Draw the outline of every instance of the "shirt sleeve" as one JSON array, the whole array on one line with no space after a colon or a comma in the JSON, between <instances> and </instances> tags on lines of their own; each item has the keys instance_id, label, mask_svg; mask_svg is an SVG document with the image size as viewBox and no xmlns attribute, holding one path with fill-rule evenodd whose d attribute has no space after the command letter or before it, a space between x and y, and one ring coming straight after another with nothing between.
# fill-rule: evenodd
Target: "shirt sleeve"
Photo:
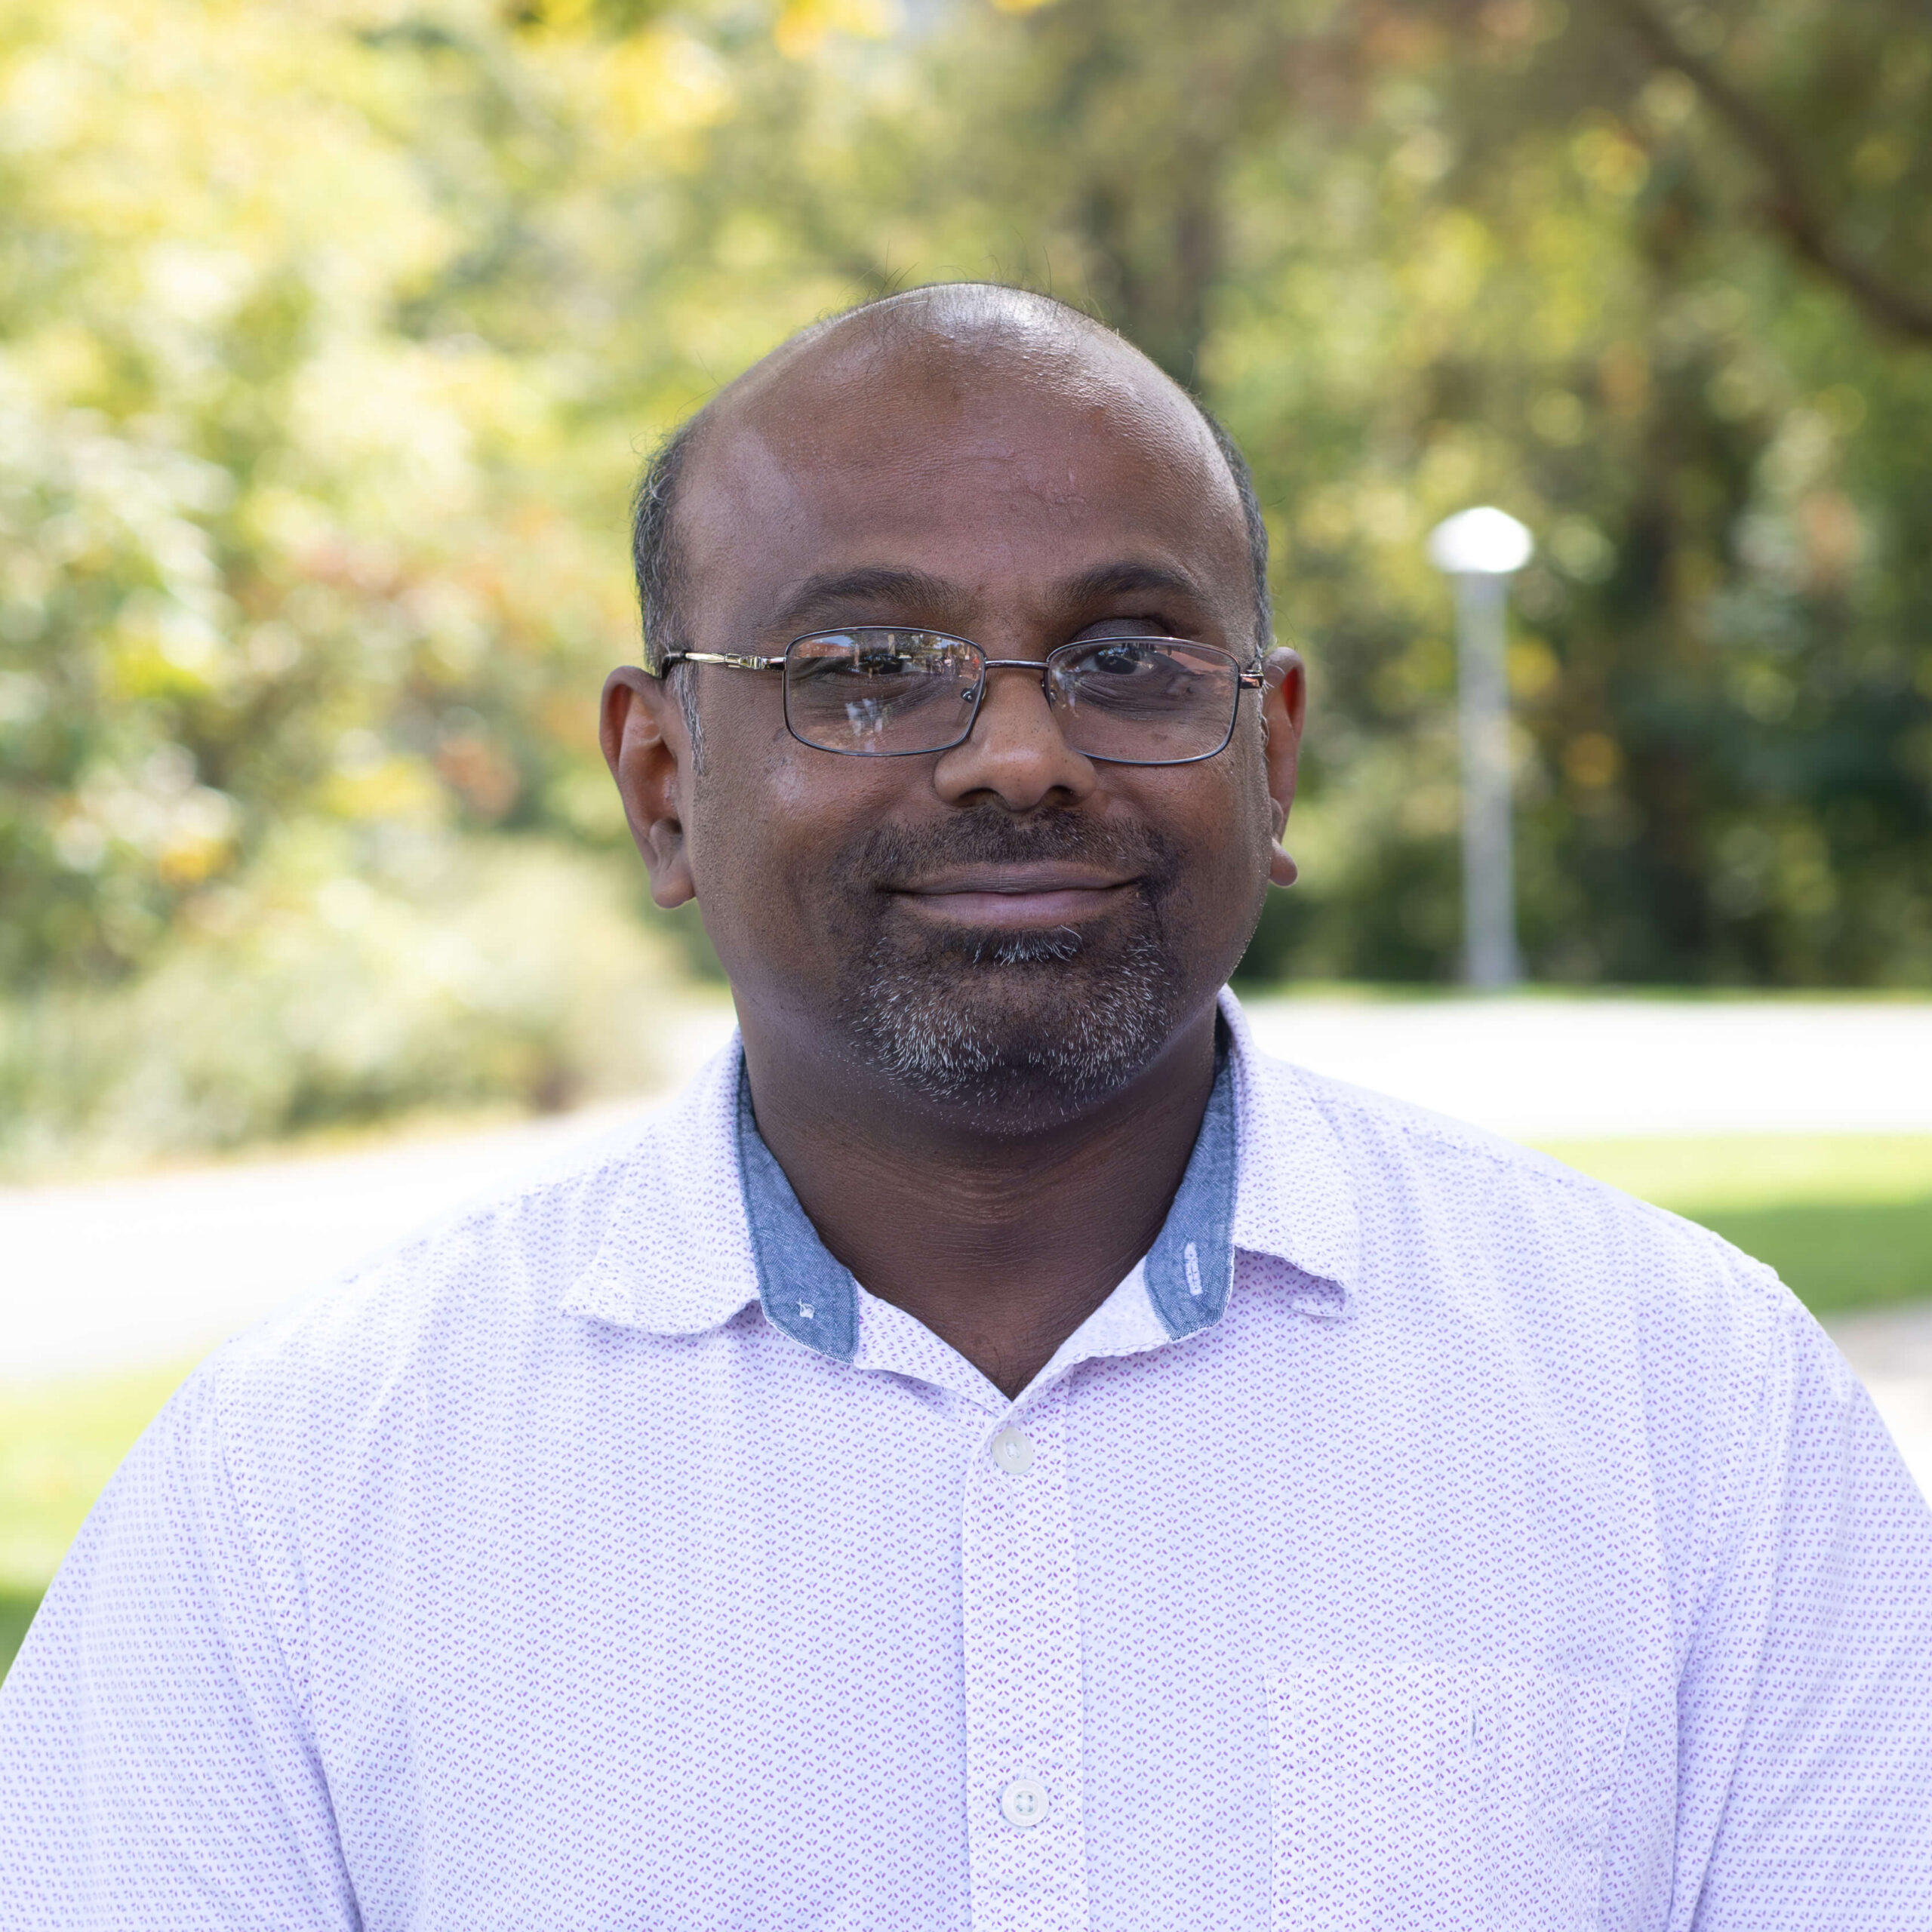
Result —
<instances>
[{"instance_id":1,"label":"shirt sleeve","mask_svg":"<svg viewBox=\"0 0 1932 1932\"><path fill-rule=\"evenodd\" d=\"M285 1635L300 1626L297 1606L265 1589L236 1501L218 1429L218 1358L192 1377L146 1433L103 1494L57 1577L0 1695L0 1924L66 1928L351 1928L358 1921Z\"/></svg>"},{"instance_id":2,"label":"shirt sleeve","mask_svg":"<svg viewBox=\"0 0 1932 1932\"><path fill-rule=\"evenodd\" d=\"M1750 1263L1756 1292L1769 1297L1769 1371L1758 1383L1761 1407L1739 1457L1733 1505L1679 1685L1680 1776L1672 1932L1917 1932L1932 1923L1932 1517L1862 1386L1814 1321L1768 1273Z\"/></svg>"}]
</instances>

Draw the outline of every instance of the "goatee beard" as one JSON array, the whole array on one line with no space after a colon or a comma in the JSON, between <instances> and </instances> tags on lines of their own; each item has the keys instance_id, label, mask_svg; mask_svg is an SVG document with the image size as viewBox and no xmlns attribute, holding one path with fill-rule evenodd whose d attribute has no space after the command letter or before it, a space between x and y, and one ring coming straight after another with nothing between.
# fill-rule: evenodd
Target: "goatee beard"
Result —
<instances>
[{"instance_id":1,"label":"goatee beard","mask_svg":"<svg viewBox=\"0 0 1932 1932\"><path fill-rule=\"evenodd\" d=\"M870 924L838 1015L858 1055L886 1077L930 1101L983 1115L1069 1116L1128 1084L1159 1054L1180 1021L1185 989L1161 913L1179 866L1171 851L1151 833L1134 838L1064 817L1021 824L994 817L958 820L940 836L915 838L900 830L873 834L838 868L849 880L848 906L869 914ZM907 931L879 882L914 879L951 864L1072 859L1101 862L1140 881L1131 900L1085 932L1075 928Z\"/></svg>"}]
</instances>

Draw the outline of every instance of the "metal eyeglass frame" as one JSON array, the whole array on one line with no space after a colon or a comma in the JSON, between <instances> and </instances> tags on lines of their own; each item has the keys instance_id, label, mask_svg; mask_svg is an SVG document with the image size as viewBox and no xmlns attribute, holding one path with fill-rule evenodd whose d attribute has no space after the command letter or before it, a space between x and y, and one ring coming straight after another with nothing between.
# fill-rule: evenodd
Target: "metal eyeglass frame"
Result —
<instances>
[{"instance_id":1,"label":"metal eyeglass frame","mask_svg":"<svg viewBox=\"0 0 1932 1932\"><path fill-rule=\"evenodd\" d=\"M1099 761L1152 768L1193 764L1219 755L1232 740L1242 690L1264 688L1265 679L1260 672L1244 670L1232 652L1195 640L1155 633L1071 641L1049 651L1044 659L994 660L970 639L918 626L851 626L851 629L919 630L924 635L964 647L980 657L980 675L972 709L958 737L943 745L900 752L863 752L818 744L803 737L792 724L789 703L785 706L787 733L806 748L830 755L859 758L935 756L965 743L977 721L986 693L986 673L996 669L1020 669L1037 672L1051 711L1054 707L1048 679L1054 660L1066 652L1108 644L1183 645L1225 658L1235 672L1235 700L1222 740L1211 750L1174 759L1124 759L1084 752L1079 755ZM843 634L835 630L807 632L795 638L776 657L672 650L658 655L654 666L647 661L646 668L660 678L679 662L755 671L783 670L792 648L816 638Z\"/></svg>"}]
</instances>

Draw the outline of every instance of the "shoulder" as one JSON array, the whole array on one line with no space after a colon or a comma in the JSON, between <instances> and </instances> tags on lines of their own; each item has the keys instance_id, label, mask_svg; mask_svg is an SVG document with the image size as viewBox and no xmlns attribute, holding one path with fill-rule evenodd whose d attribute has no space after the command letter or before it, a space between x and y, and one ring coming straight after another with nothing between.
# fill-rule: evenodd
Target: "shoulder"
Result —
<instances>
[{"instance_id":1,"label":"shoulder","mask_svg":"<svg viewBox=\"0 0 1932 1932\"><path fill-rule=\"evenodd\" d=\"M392 1367L409 1355L467 1331L479 1339L506 1340L556 1304L595 1253L614 1215L648 1218L664 1124L660 1116L645 1115L565 1161L538 1168L424 1225L370 1257L347 1275L279 1310L232 1340L217 1354L223 1384L235 1387L297 1364Z\"/></svg>"},{"instance_id":2,"label":"shoulder","mask_svg":"<svg viewBox=\"0 0 1932 1932\"><path fill-rule=\"evenodd\" d=\"M301 1495L319 1520L334 1512L337 1498L401 1481L405 1464L514 1438L531 1407L579 1383L611 1337L574 1303L578 1286L603 1271L668 1295L701 1272L706 1249L699 1229L710 1204L681 1185L703 1151L691 1145L690 1094L423 1226L333 1284L291 1304L226 1344L205 1364L202 1395L238 1499L273 1514Z\"/></svg>"},{"instance_id":3,"label":"shoulder","mask_svg":"<svg viewBox=\"0 0 1932 1932\"><path fill-rule=\"evenodd\" d=\"M393 1376L413 1360L480 1350L499 1361L514 1358L584 1310L589 1283L620 1285L667 1332L678 1331L678 1295L710 1277L728 1274L742 1241L732 1237L743 1215L734 1153L739 1051L734 1039L678 1095L584 1145L532 1165L515 1180L423 1226L331 1286L287 1306L223 1350L223 1380L238 1389L259 1381L318 1374L334 1381Z\"/></svg>"},{"instance_id":4,"label":"shoulder","mask_svg":"<svg viewBox=\"0 0 1932 1932\"><path fill-rule=\"evenodd\" d=\"M1331 1135L1359 1222L1367 1294L1414 1309L1426 1304L1512 1329L1577 1361L1600 1350L1641 1363L1647 1376L1669 1380L1680 1371L1739 1377L1755 1390L1764 1375L1796 1373L1801 1358L1849 1390L1851 1378L1821 1331L1772 1269L1702 1226L1582 1174L1552 1156L1462 1121L1274 1059L1257 1056L1259 1080L1277 1109L1307 1109Z\"/></svg>"},{"instance_id":5,"label":"shoulder","mask_svg":"<svg viewBox=\"0 0 1932 1932\"><path fill-rule=\"evenodd\" d=\"M1616 1228L1623 1238L1673 1251L1734 1256L1737 1253L1707 1229L1578 1171L1553 1156L1459 1118L1266 1057L1260 1063L1279 1103L1295 1094L1315 1109L1336 1137L1361 1202L1386 1212L1404 1198L1438 1217L1447 1230L1466 1222L1491 1241L1509 1232L1494 1217L1552 1219L1574 1232Z\"/></svg>"},{"instance_id":6,"label":"shoulder","mask_svg":"<svg viewBox=\"0 0 1932 1932\"><path fill-rule=\"evenodd\" d=\"M1331 1138L1359 1229L1358 1272L1351 1287L1359 1346L1377 1359L1509 1417L1506 1438L1564 1466L1577 1494L1595 1495L1614 1515L1616 1496L1646 1495L1665 1546L1684 1552L1679 1611L1688 1620L1723 1531L1777 1489L1772 1472L1805 1441L1827 1461L1873 1427L1864 1393L1837 1349L1772 1269L1707 1229L1475 1126L1275 1061L1263 1073L1284 1110L1306 1109Z\"/></svg>"}]
</instances>

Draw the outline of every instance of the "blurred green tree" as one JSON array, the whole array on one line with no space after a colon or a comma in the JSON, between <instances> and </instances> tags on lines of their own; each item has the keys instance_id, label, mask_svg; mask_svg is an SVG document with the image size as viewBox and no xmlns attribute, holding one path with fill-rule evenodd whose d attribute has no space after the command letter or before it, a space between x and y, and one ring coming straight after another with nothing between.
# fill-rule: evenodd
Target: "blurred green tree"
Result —
<instances>
[{"instance_id":1,"label":"blurred green tree","mask_svg":"<svg viewBox=\"0 0 1932 1932\"><path fill-rule=\"evenodd\" d=\"M621 504L641 448L790 328L860 295L950 274L1023 280L1095 309L1204 395L1253 455L1275 539L1281 623L1315 662L1318 725L1296 835L1306 883L1269 912L1250 971L1426 980L1454 971L1457 910L1447 598L1420 556L1427 527L1471 500L1500 500L1539 533L1540 558L1520 582L1515 646L1524 943L1535 971L1561 980L1922 985L1932 967L1932 503L1918 477L1932 423L1932 24L1913 0L1283 0L1264 9L1229 0L0 0L0 980L17 999L141 982L279 921L315 927L331 880L427 905L491 839L614 848L623 832L590 737L596 677L632 635Z\"/></svg>"},{"instance_id":2,"label":"blurred green tree","mask_svg":"<svg viewBox=\"0 0 1932 1932\"><path fill-rule=\"evenodd\" d=\"M1881 0L1857 20L1810 0L1670 8L1646 0L1291 1L1265 9L1226 0L1012 0L927 11L886 33L875 17L789 8L773 43L714 34L735 94L638 289L668 275L718 328L719 376L748 359L737 320L751 291L789 317L800 289L865 293L952 272L1012 277L1067 295L1113 321L1227 417L1254 457L1276 536L1282 618L1315 658L1319 722L1301 824L1305 886L1271 909L1248 970L1389 978L1447 977L1457 958L1456 801L1447 595L1422 564L1421 537L1439 515L1484 497L1505 501L1543 536L1541 560L1521 583L1516 649L1524 940L1536 971L1563 980L1920 985L1932 971L1932 661L1927 657L1926 495L1915 484L1932 374L1926 182L1932 30L1916 0Z\"/></svg>"}]
</instances>

